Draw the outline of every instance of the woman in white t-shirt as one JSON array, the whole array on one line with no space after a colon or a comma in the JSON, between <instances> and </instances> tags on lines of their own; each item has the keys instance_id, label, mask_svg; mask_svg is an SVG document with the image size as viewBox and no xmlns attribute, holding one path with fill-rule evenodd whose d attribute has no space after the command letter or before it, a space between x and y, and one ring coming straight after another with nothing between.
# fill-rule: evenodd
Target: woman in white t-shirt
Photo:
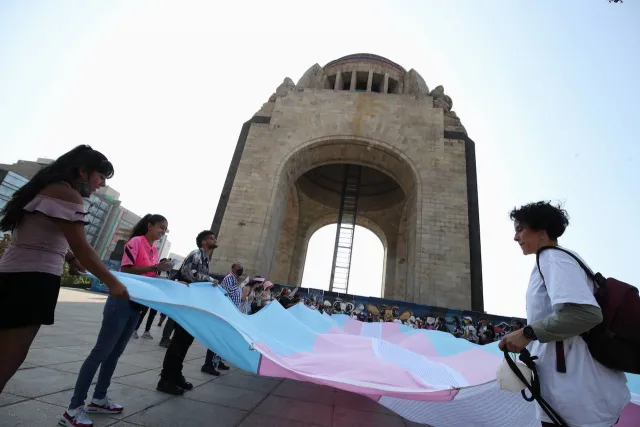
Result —
<instances>
[{"instance_id":1,"label":"woman in white t-shirt","mask_svg":"<svg viewBox=\"0 0 640 427\"><path fill-rule=\"evenodd\" d=\"M559 250L549 249L540 253L540 272L536 264L533 265L526 296L527 326L505 336L500 343L500 348L519 353L526 347L533 356L538 356L536 363L539 375L542 396L547 402L570 426L591 427L609 427L614 425L630 398L624 373L608 369L592 358L586 343L580 336L602 322L602 313L594 297L594 285L580 266L571 256ZM564 232L569 223L567 212L546 202L537 202L513 210L510 215L515 227L515 240L520 246L524 255L536 255L539 249L546 246L558 246L558 239ZM560 372L556 350L556 341L562 341L566 372ZM544 426L554 425L538 406L538 416Z\"/></svg>"}]
</instances>

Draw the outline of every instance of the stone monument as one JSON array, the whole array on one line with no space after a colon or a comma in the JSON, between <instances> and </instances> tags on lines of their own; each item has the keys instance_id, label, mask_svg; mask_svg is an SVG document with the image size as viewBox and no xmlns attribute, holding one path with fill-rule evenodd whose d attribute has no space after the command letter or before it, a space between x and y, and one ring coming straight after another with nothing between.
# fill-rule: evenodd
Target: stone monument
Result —
<instances>
[{"instance_id":1,"label":"stone monument","mask_svg":"<svg viewBox=\"0 0 640 427\"><path fill-rule=\"evenodd\" d=\"M332 61L324 66L314 65L295 83L287 77L254 116L243 125L211 228L218 234L219 245L211 264L212 273L227 273L232 262L242 262L248 274L262 274L275 283L300 284L308 242L313 233L326 224L339 223L336 249L349 246L349 230L353 223L367 228L381 238L385 251L382 297L443 307L483 311L483 298L475 149L442 86L430 90L421 75L375 54L354 54ZM335 290L342 291L338 282L340 255L334 258Z\"/></svg>"}]
</instances>

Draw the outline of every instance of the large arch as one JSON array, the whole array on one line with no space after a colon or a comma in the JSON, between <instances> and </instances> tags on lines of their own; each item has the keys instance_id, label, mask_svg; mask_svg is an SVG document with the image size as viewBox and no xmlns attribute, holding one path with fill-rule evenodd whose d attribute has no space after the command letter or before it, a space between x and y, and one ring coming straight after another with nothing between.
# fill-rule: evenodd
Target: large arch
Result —
<instances>
[{"instance_id":1,"label":"large arch","mask_svg":"<svg viewBox=\"0 0 640 427\"><path fill-rule=\"evenodd\" d=\"M415 231L420 229L421 225L422 196L420 174L414 162L403 153L387 143L367 138L340 135L314 139L300 145L282 158L275 175L275 184L271 191L268 211L255 257L258 266L264 271L272 271L280 237L280 232L286 213L286 203L292 187L303 174L316 167L334 163L348 163L371 167L388 175L396 181L406 195L406 227L408 231L406 242L406 264L399 270L404 272L404 289L394 289L393 296L398 298L413 299L414 292L412 288L416 282L416 273L415 264L420 238ZM389 284L385 281L385 287Z\"/></svg>"}]
</instances>

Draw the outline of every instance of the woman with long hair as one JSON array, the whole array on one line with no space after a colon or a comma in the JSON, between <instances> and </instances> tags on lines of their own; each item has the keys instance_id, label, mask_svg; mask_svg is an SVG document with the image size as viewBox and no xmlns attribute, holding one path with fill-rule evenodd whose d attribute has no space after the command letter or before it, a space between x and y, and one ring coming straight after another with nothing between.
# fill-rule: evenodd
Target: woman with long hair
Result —
<instances>
[{"instance_id":1,"label":"woman with long hair","mask_svg":"<svg viewBox=\"0 0 640 427\"><path fill-rule=\"evenodd\" d=\"M143 306L131 301L124 301L109 297L104 307L102 325L95 346L81 367L70 404L60 420L59 424L69 427L93 427L93 422L87 417L86 412L112 414L117 414L123 412L123 407L110 399L106 394L118 361L131 337L140 317ZM158 250L153 244L162 238L167 231L168 221L160 214L148 214L134 227L129 241L125 244L121 267L122 272L154 277L160 272L170 270L173 265L169 262L158 263ZM85 409L85 401L91 384L99 367L100 371L91 402Z\"/></svg>"},{"instance_id":2,"label":"woman with long hair","mask_svg":"<svg viewBox=\"0 0 640 427\"><path fill-rule=\"evenodd\" d=\"M86 145L81 145L61 156L56 161L40 170L31 180L17 191L1 211L0 230L12 232L11 242L0 260L0 350L0 392L22 364L41 325L52 325L60 287L60 282L65 260L78 268L85 267L108 286L111 296L125 300L129 297L125 286L112 275L87 240L85 230L84 198L105 185L105 181L113 176L114 170L112 165L103 154Z\"/></svg>"}]
</instances>

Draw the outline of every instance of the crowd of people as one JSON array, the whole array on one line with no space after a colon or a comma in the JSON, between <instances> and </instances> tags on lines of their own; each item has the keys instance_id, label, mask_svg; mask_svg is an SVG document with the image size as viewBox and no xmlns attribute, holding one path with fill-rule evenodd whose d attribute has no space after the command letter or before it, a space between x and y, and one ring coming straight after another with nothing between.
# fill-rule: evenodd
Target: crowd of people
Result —
<instances>
[{"instance_id":1,"label":"crowd of people","mask_svg":"<svg viewBox=\"0 0 640 427\"><path fill-rule=\"evenodd\" d=\"M125 409L108 396L109 385L119 359L132 337L136 337L148 308L129 300L128 290L107 268L87 241L83 200L101 187L113 176L114 168L104 155L88 146L79 146L45 167L15 193L2 211L0 230L13 232L11 241L0 262L0 393L22 364L41 326L53 324L63 268L65 261L80 271L88 270L106 285L109 291L95 345L82 365L68 406L58 422L68 427L92 427L93 423L86 413L118 414ZM496 329L485 317L475 324L471 318L454 319L452 331L443 317L434 320L399 315L397 320L419 328L448 330L457 337L482 344L501 337L500 348L518 353L530 345L538 360L543 396L551 405L562 408L564 417L573 425L609 426L614 424L630 398L624 374L596 363L580 335L602 322L602 314L593 294L593 286L579 265L559 251L548 251L540 257L539 275L532 274L527 295L528 326L516 323ZM208 282L221 287L238 309L247 314L256 313L275 299L287 309L300 301L300 297L286 287L274 297L272 283L262 277L251 277L238 284L245 271L240 263L235 263L220 283L209 274L209 264L217 243L217 236L207 229L196 236L196 246L171 278L187 286L195 282ZM148 214L135 226L125 248L120 271L151 277L166 277L175 265L169 260L160 260L155 244L168 230L168 220L160 214ZM516 232L515 239L525 255L534 254L544 246L556 246L568 223L565 211L544 202L527 205L511 213ZM161 343L166 349L157 391L180 396L194 387L182 374L184 359L194 339L180 324L168 318ZM208 350L201 371L215 376L230 368L212 350ZM556 375L557 347L553 342L566 343L566 361L573 364L563 375ZM148 337L156 312L150 309L144 336ZM97 373L98 377L90 402L86 402L90 386ZM551 425L545 414L538 414L544 426Z\"/></svg>"}]
</instances>

